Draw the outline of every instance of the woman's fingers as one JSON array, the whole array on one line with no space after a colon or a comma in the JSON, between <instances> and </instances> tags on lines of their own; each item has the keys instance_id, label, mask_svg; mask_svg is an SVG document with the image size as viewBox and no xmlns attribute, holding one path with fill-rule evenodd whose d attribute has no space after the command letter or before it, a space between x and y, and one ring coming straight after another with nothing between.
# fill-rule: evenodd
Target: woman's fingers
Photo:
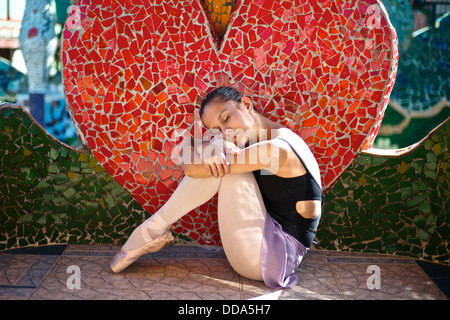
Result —
<instances>
[{"instance_id":1,"label":"woman's fingers","mask_svg":"<svg viewBox=\"0 0 450 320\"><path fill-rule=\"evenodd\" d=\"M209 143L202 144L201 148L196 151L201 154L202 158L202 162L205 168L210 174L211 176L218 177L222 177L225 175L230 173L230 165L227 159L226 154L231 155L235 155L240 151L232 142L224 140L219 138L215 138Z\"/></svg>"},{"instance_id":2,"label":"woman's fingers","mask_svg":"<svg viewBox=\"0 0 450 320\"><path fill-rule=\"evenodd\" d=\"M214 163L212 166L213 172L213 176L217 178L220 177L222 177L224 173L223 172L222 166L223 165Z\"/></svg>"},{"instance_id":3,"label":"woman's fingers","mask_svg":"<svg viewBox=\"0 0 450 320\"><path fill-rule=\"evenodd\" d=\"M219 171L219 176L222 177L225 175L230 173L230 165L228 162L227 158L224 153L222 153L219 155L220 159L220 163L218 167Z\"/></svg>"},{"instance_id":4,"label":"woman's fingers","mask_svg":"<svg viewBox=\"0 0 450 320\"><path fill-rule=\"evenodd\" d=\"M218 177L222 177L230 172L230 167L228 162L224 153L220 153L220 154L209 158L205 158L203 162L204 167L209 171L211 175L217 178Z\"/></svg>"},{"instance_id":5,"label":"woman's fingers","mask_svg":"<svg viewBox=\"0 0 450 320\"><path fill-rule=\"evenodd\" d=\"M224 153L221 153L220 155L222 159L221 158L222 162L223 175L221 177L225 175L230 173L230 165Z\"/></svg>"},{"instance_id":6,"label":"woman's fingers","mask_svg":"<svg viewBox=\"0 0 450 320\"><path fill-rule=\"evenodd\" d=\"M222 177L226 174L229 173L229 165L224 154L220 153L221 154L217 155L212 158L213 162L211 166L213 172L213 176L217 178L218 177Z\"/></svg>"}]
</instances>

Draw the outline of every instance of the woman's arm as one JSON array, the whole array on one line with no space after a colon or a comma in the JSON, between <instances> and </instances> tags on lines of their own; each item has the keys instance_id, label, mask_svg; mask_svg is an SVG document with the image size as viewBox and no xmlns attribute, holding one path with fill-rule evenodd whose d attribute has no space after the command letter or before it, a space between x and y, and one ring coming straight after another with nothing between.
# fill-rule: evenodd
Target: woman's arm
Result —
<instances>
[{"instance_id":1,"label":"woman's arm","mask_svg":"<svg viewBox=\"0 0 450 320\"><path fill-rule=\"evenodd\" d=\"M203 157L191 146L192 162L181 164L182 168L187 176L200 178L205 177L221 177L227 174L238 174L263 169L275 174L285 171L286 164L289 162L290 155L292 152L289 146L281 140L275 139L255 143L246 148L236 152L223 152L219 154L208 152L203 152ZM205 147L203 151L207 150Z\"/></svg>"}]
</instances>

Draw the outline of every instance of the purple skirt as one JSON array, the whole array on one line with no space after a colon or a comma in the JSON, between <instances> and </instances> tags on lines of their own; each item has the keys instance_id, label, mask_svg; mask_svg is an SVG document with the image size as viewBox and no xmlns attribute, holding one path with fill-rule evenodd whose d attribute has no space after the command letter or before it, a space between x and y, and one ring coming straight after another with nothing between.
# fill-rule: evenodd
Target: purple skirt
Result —
<instances>
[{"instance_id":1,"label":"purple skirt","mask_svg":"<svg viewBox=\"0 0 450 320\"><path fill-rule=\"evenodd\" d=\"M295 273L296 269L309 249L304 246L296 239L292 236L284 232L278 222L273 219L268 213L267 215L264 231L263 241L262 245L261 262L262 275L264 283L271 288L290 288L296 285L298 281L298 277Z\"/></svg>"}]
</instances>

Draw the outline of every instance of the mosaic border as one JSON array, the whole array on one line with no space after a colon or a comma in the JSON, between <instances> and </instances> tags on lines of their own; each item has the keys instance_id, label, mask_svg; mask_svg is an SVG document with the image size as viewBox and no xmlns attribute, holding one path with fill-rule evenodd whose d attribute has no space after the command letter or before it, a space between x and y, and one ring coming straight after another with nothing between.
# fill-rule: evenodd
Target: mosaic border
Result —
<instances>
[{"instance_id":1,"label":"mosaic border","mask_svg":"<svg viewBox=\"0 0 450 320\"><path fill-rule=\"evenodd\" d=\"M22 247L55 244L119 244L125 240L137 224L149 215L125 189L112 179L91 154L85 150L72 148L56 140L37 124L27 112L20 107L5 105L0 110L0 250ZM317 234L318 249L382 253L397 255L405 255L418 259L449 264L449 225L450 219L448 162L450 158L449 147L450 117L415 146L386 155L364 152L353 162L340 179L326 194L323 217ZM212 238L220 240L214 213L210 213L211 226L196 231L196 240L191 233L175 232L184 228L175 224L173 231L176 237L176 244L187 243L194 245L214 244Z\"/></svg>"}]
</instances>

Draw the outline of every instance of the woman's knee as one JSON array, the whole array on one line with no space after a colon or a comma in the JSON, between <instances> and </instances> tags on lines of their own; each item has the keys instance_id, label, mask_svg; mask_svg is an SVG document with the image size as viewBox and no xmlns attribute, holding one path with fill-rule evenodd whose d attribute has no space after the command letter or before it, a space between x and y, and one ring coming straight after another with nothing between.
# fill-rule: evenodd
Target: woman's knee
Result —
<instances>
[{"instance_id":1,"label":"woman's knee","mask_svg":"<svg viewBox=\"0 0 450 320\"><path fill-rule=\"evenodd\" d=\"M239 183L242 184L246 184L257 185L256 181L252 172L245 172L247 173L233 174L229 174L222 177L222 184L235 184Z\"/></svg>"},{"instance_id":2,"label":"woman's knee","mask_svg":"<svg viewBox=\"0 0 450 320\"><path fill-rule=\"evenodd\" d=\"M233 269L239 274L249 279L261 281L262 279L261 262L261 258L259 254L255 255L251 254L242 254L241 250L237 248L233 248L231 252L226 250L225 251L229 262Z\"/></svg>"}]
</instances>

